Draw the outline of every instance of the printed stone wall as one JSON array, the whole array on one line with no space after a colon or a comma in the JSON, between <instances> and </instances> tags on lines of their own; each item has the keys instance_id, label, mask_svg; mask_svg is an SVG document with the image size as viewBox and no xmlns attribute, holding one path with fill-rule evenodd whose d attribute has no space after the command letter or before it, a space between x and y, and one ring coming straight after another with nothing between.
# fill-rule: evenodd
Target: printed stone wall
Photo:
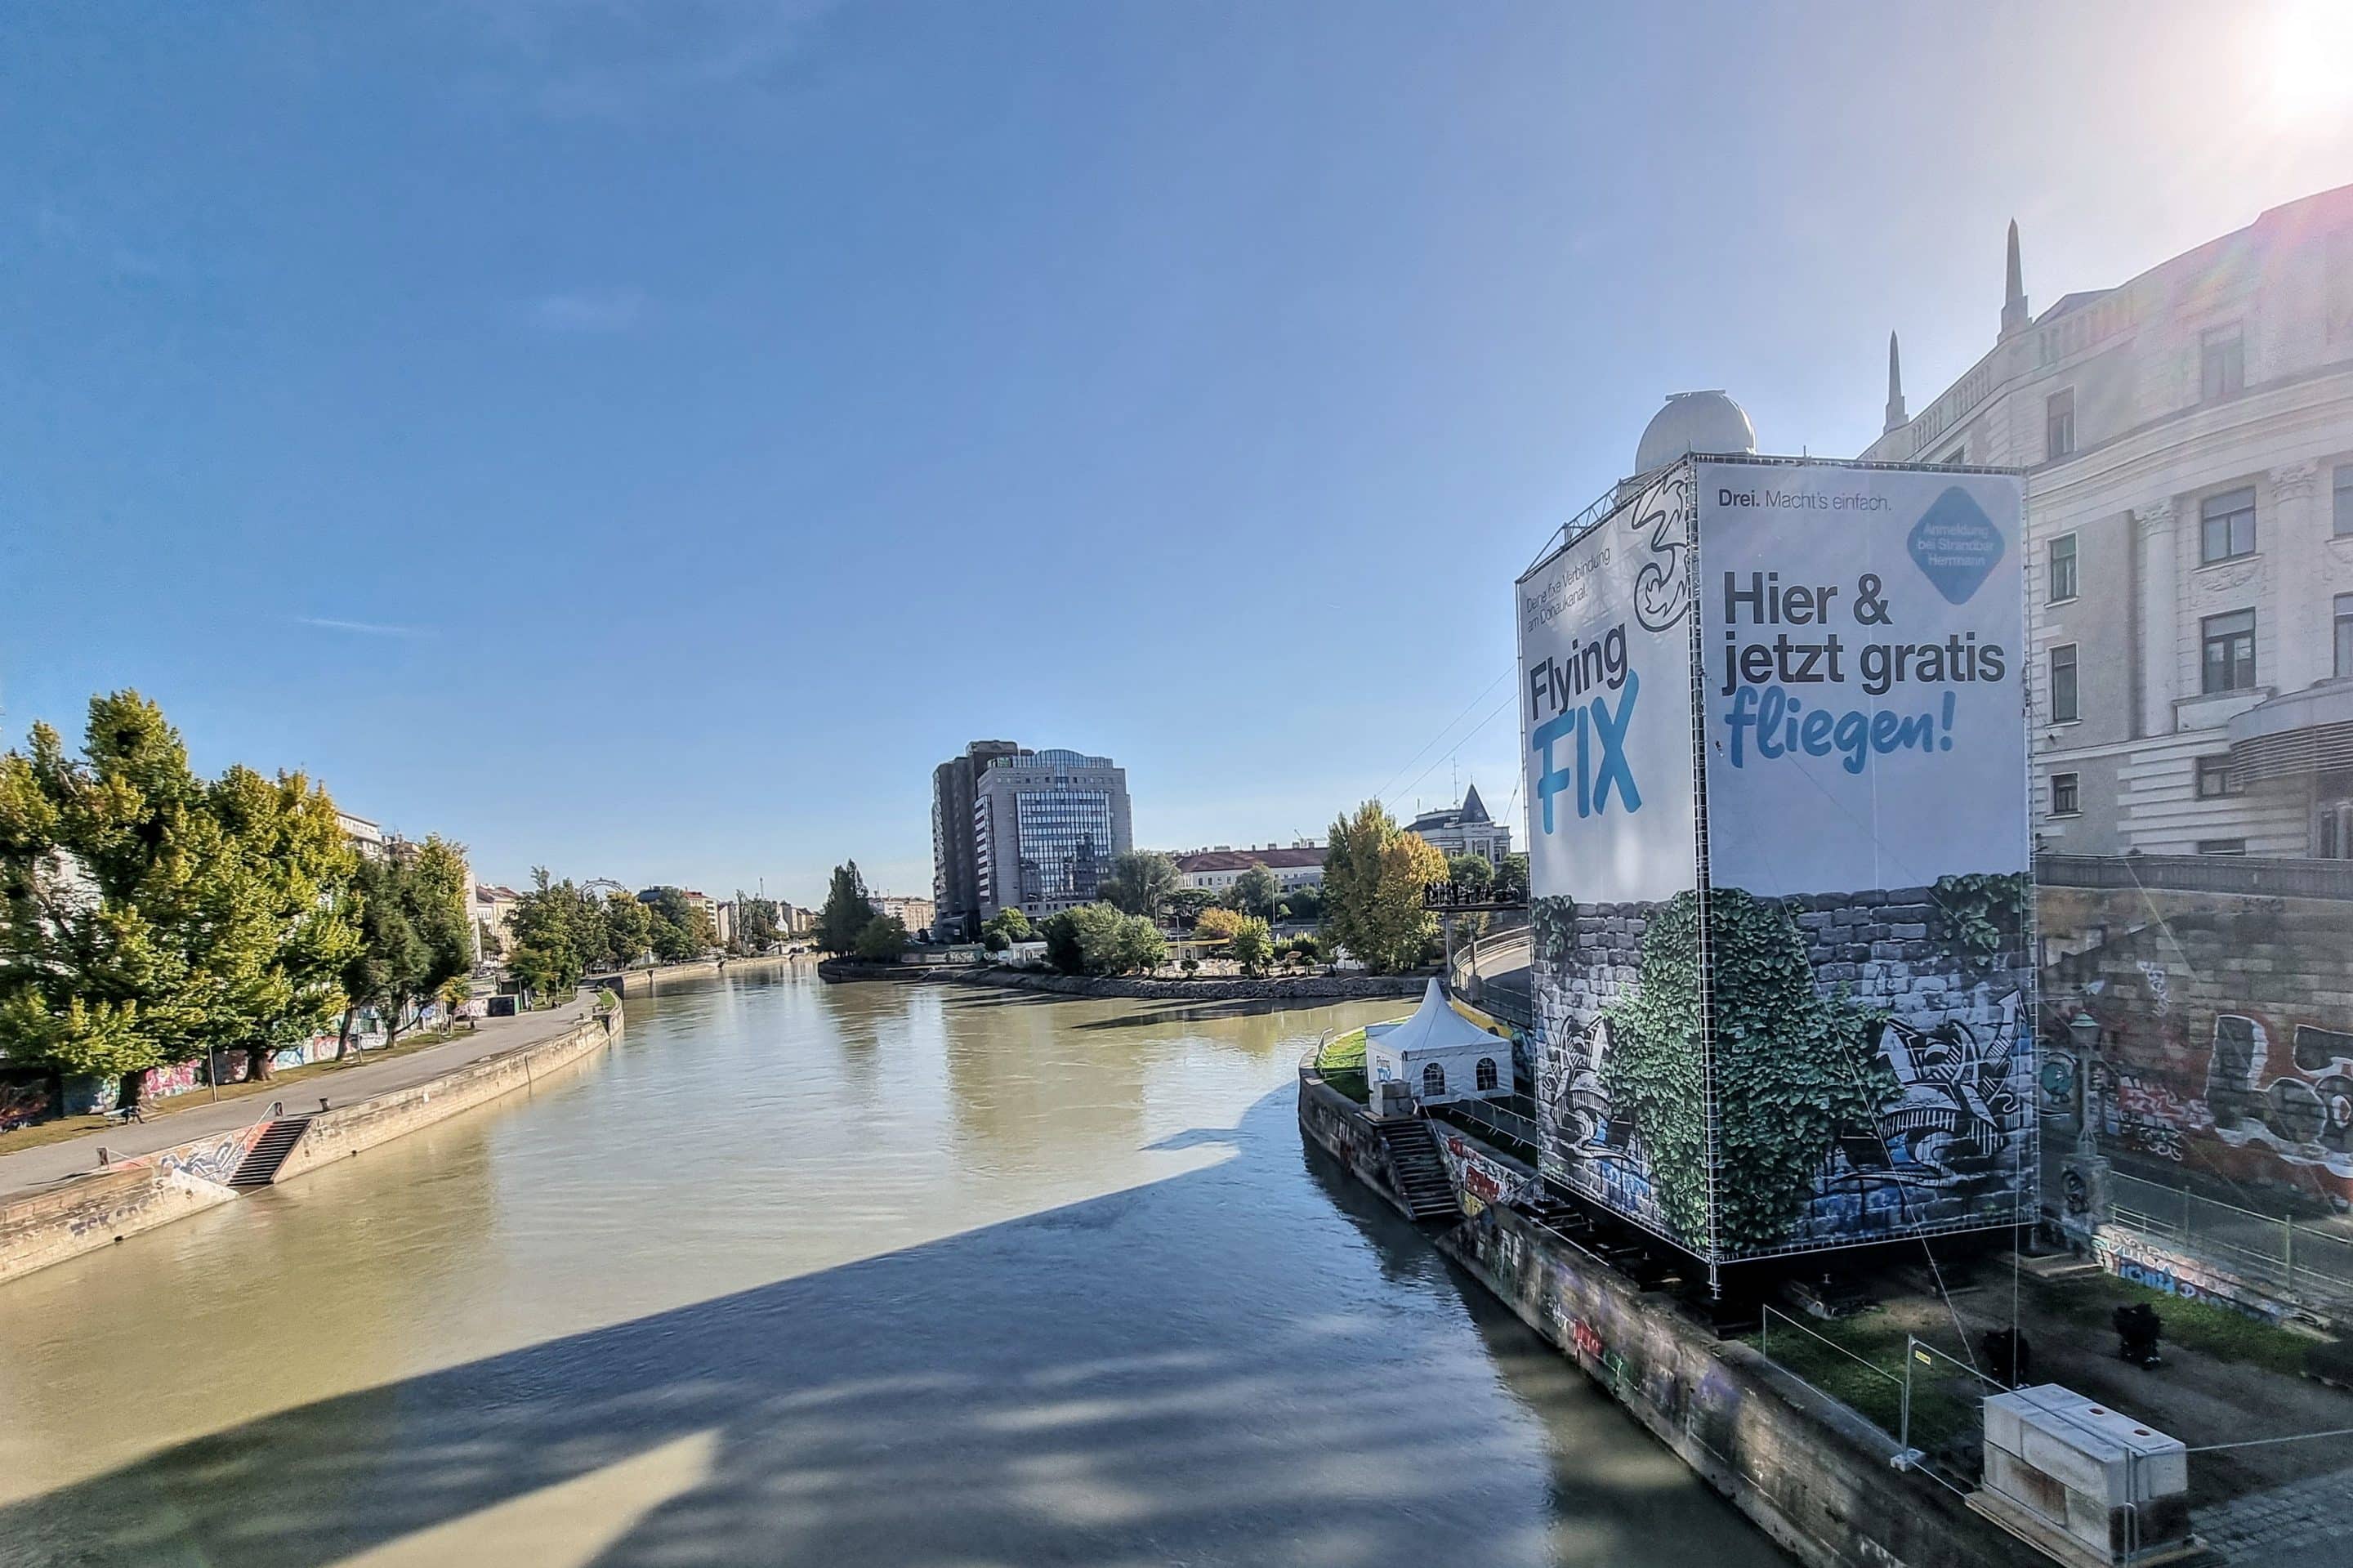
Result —
<instances>
[{"instance_id":1,"label":"printed stone wall","mask_svg":"<svg viewBox=\"0 0 2353 1568\"><path fill-rule=\"evenodd\" d=\"M1814 1192L1776 1244L1744 1243L1725 1255L1876 1240L1906 1234L2010 1223L2032 1212L2038 1164L2034 1055L2029 1021L2033 981L2021 923L1982 933L1974 948L1932 887L1795 896L1770 903L1793 921L1821 1002L1873 1015L1883 1077L1876 1113L1844 1126L1824 1152ZM1611 1012L1637 994L1646 941L1662 904L1577 906L1546 898L1534 910L1532 997L1536 1022L1538 1105L1546 1174L1666 1236L1677 1234L1662 1204L1641 1129L1612 1111Z\"/></svg>"}]
</instances>

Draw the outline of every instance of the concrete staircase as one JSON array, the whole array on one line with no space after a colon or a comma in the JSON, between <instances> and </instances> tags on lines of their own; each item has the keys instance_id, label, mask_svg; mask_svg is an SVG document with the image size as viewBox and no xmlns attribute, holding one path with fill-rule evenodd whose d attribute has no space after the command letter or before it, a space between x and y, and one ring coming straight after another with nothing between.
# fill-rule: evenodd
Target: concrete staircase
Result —
<instances>
[{"instance_id":1,"label":"concrete staircase","mask_svg":"<svg viewBox=\"0 0 2353 1568\"><path fill-rule=\"evenodd\" d=\"M231 1187L242 1190L270 1184L279 1170L307 1128L312 1117L304 1116L274 1118L243 1160L228 1182Z\"/></svg>"},{"instance_id":2,"label":"concrete staircase","mask_svg":"<svg viewBox=\"0 0 2353 1568\"><path fill-rule=\"evenodd\" d=\"M1459 1220L1462 1212L1429 1123L1417 1118L1383 1118L1377 1125L1398 1190L1416 1221Z\"/></svg>"}]
</instances>

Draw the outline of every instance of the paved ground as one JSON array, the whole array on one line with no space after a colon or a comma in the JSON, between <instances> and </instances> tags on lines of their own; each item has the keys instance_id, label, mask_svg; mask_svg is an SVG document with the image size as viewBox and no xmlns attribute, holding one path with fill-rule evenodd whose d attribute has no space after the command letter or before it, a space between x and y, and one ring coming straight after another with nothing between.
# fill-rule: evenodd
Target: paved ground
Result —
<instances>
[{"instance_id":1,"label":"paved ground","mask_svg":"<svg viewBox=\"0 0 2353 1568\"><path fill-rule=\"evenodd\" d=\"M2310 1477L2271 1490L2243 1496L2194 1513L2193 1527L2204 1542L2234 1564L2295 1564L2298 1568L2343 1568L2353 1563L2353 1475L2340 1470Z\"/></svg>"},{"instance_id":2,"label":"paved ground","mask_svg":"<svg viewBox=\"0 0 2353 1568\"><path fill-rule=\"evenodd\" d=\"M488 1056L549 1039L586 1017L592 1002L583 998L557 1010L484 1022L479 1032L376 1064L363 1064L318 1074L290 1085L285 1097L290 1109L314 1109L322 1095L340 1107L413 1086ZM102 1144L116 1160L142 1155L209 1135L245 1128L264 1115L273 1096L261 1092L119 1127L111 1126L79 1138L0 1156L0 1199L48 1186L68 1176L97 1169L97 1149ZM198 1088L185 1097L201 1100L205 1092Z\"/></svg>"}]
</instances>

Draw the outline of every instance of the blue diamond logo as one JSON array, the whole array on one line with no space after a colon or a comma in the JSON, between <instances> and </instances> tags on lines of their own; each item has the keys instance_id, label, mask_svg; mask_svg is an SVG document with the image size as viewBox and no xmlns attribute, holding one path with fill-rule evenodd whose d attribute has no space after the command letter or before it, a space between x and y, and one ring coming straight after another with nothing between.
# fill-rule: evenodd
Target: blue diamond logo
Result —
<instances>
[{"instance_id":1,"label":"blue diamond logo","mask_svg":"<svg viewBox=\"0 0 2353 1568\"><path fill-rule=\"evenodd\" d=\"M1960 486L1948 487L1917 521L1907 537L1907 549L1917 568L1949 604L1965 604L1981 588L2003 556L2005 546L2002 535L1979 505Z\"/></svg>"}]
</instances>

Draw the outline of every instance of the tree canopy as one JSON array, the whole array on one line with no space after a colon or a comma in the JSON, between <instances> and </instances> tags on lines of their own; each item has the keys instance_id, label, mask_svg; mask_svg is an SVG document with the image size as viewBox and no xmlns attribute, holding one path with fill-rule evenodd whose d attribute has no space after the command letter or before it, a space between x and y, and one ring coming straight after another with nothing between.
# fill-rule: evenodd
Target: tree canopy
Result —
<instances>
[{"instance_id":1,"label":"tree canopy","mask_svg":"<svg viewBox=\"0 0 2353 1568\"><path fill-rule=\"evenodd\" d=\"M1324 924L1327 933L1375 972L1392 972L1418 962L1435 925L1422 903L1424 888L1446 875L1446 862L1439 851L1419 836L1401 830L1377 800L1332 823L1324 869Z\"/></svg>"},{"instance_id":2,"label":"tree canopy","mask_svg":"<svg viewBox=\"0 0 2353 1568\"><path fill-rule=\"evenodd\" d=\"M860 936L874 919L876 912L854 859L833 869L828 893L817 920L818 943L827 950L841 956L854 950Z\"/></svg>"},{"instance_id":3,"label":"tree canopy","mask_svg":"<svg viewBox=\"0 0 2353 1568\"><path fill-rule=\"evenodd\" d=\"M355 864L329 798L297 773L272 781L241 766L208 784L191 772L183 741L154 704L128 690L91 699L80 758L69 757L55 729L36 724L26 750L0 757L0 1044L14 1061L66 1073L121 1075L200 1055L212 1046L273 1046L322 1028L334 1004L336 978L357 938L346 892Z\"/></svg>"},{"instance_id":4,"label":"tree canopy","mask_svg":"<svg viewBox=\"0 0 2353 1568\"><path fill-rule=\"evenodd\" d=\"M1225 901L1229 907L1270 922L1275 916L1281 895L1280 880L1264 864L1253 863L1240 873L1229 888Z\"/></svg>"},{"instance_id":5,"label":"tree canopy","mask_svg":"<svg viewBox=\"0 0 2353 1568\"><path fill-rule=\"evenodd\" d=\"M1142 916L1126 914L1105 903L1092 903L1056 914L1046 920L1042 927L1050 963L1065 973L1114 975L1154 969L1166 960L1166 943L1155 923Z\"/></svg>"},{"instance_id":6,"label":"tree canopy","mask_svg":"<svg viewBox=\"0 0 2353 1568\"><path fill-rule=\"evenodd\" d=\"M1123 913L1158 921L1171 896L1180 890L1182 874L1173 858L1164 853L1133 850L1117 854L1102 886L1103 898Z\"/></svg>"}]
</instances>

